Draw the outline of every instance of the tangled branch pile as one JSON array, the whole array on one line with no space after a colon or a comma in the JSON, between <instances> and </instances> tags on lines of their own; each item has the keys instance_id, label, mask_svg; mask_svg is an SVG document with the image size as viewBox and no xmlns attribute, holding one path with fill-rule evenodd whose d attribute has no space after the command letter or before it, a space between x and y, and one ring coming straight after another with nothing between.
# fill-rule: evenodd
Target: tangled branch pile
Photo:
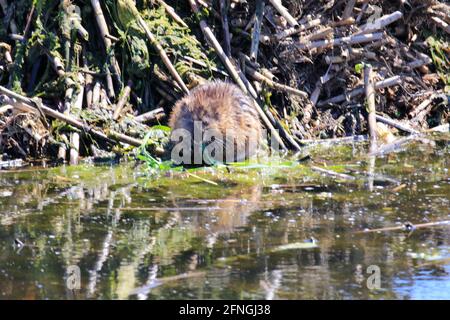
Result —
<instances>
[{"instance_id":1,"label":"tangled branch pile","mask_svg":"<svg viewBox=\"0 0 450 320\"><path fill-rule=\"evenodd\" d=\"M167 127L154 124L163 123L174 102L198 84L214 79L232 80L254 98L263 122L269 129L276 128L280 131L279 142L288 149L300 149L302 144L319 139L359 135L368 132L363 69L370 64L376 95L376 119L402 131L417 132L446 124L449 119L450 65L449 61L450 5L434 0L283 0L136 0L60 0L0 0L2 23L0 27L0 150L4 158L42 158L66 160L77 164L80 155L100 158L109 152L122 153L130 146L140 146L144 138L153 154L160 152L167 137Z\"/></svg>"}]
</instances>

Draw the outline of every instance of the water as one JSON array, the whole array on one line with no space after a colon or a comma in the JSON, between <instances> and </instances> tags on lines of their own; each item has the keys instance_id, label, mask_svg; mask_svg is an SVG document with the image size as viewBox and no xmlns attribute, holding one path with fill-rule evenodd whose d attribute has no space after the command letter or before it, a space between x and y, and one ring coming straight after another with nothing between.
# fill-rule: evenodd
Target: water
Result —
<instances>
[{"instance_id":1,"label":"water","mask_svg":"<svg viewBox=\"0 0 450 320\"><path fill-rule=\"evenodd\" d=\"M309 149L312 160L296 165L285 163L269 167L196 170L191 174L175 172L149 178L142 166L127 164L116 166L84 166L0 172L0 298L5 299L247 299L450 299L450 224L445 224L418 228L411 232L401 230L361 233L365 229L382 228L450 220L449 137L441 137L427 142L410 142L399 151L380 156L371 164L364 145ZM338 177L311 170L312 165L348 175ZM80 270L80 289L70 290L78 285L76 274L67 274L71 267Z\"/></svg>"}]
</instances>

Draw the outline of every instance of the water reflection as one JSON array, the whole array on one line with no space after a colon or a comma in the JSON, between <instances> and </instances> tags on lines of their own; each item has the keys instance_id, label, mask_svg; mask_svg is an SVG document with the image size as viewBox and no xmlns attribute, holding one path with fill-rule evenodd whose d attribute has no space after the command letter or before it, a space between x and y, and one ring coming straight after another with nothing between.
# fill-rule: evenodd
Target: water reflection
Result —
<instances>
[{"instance_id":1,"label":"water reflection","mask_svg":"<svg viewBox=\"0 0 450 320\"><path fill-rule=\"evenodd\" d=\"M3 299L78 299L82 298L123 299L211 298L264 299L391 299L450 298L450 236L448 225L417 229L411 233L400 231L356 233L361 230L399 226L408 221L414 224L449 220L449 153L448 140L429 144L412 144L400 152L369 158L365 156L365 146L338 147L327 150L311 150L313 162L298 166L256 169L235 168L229 172L199 172L195 173L217 182L217 186L183 173L153 179L145 175L142 168L129 165L110 167L82 166L0 173L0 294ZM73 291L68 288L66 271L69 266L78 266L81 271L81 289ZM370 266L380 267L380 289L370 289ZM304 240L317 238L317 246L308 246ZM274 250L288 244L299 244L288 250ZM311 166L321 167L323 171L311 170Z\"/></svg>"}]
</instances>

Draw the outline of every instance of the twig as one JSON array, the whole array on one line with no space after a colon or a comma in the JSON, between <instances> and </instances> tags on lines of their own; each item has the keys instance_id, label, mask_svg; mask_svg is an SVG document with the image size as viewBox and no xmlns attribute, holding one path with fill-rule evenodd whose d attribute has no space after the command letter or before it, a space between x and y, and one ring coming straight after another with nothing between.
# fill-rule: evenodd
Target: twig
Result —
<instances>
[{"instance_id":1,"label":"twig","mask_svg":"<svg viewBox=\"0 0 450 320\"><path fill-rule=\"evenodd\" d=\"M101 5L99 0L91 0L91 4L94 10L96 19L105 47L107 55L111 50L111 46L112 44L110 38L108 38L109 33L106 21L102 10ZM112 54L110 57L110 67L115 75L116 79L120 85L121 82L120 79L120 71L118 67L117 61ZM112 85L111 74L107 72L107 77L108 95L111 99L115 97L115 93L114 88Z\"/></svg>"},{"instance_id":2,"label":"twig","mask_svg":"<svg viewBox=\"0 0 450 320\"><path fill-rule=\"evenodd\" d=\"M221 17L222 27L224 38L223 37L224 45L224 50L226 55L230 57L231 57L231 39L229 29L226 0L220 0L220 11Z\"/></svg>"},{"instance_id":3,"label":"twig","mask_svg":"<svg viewBox=\"0 0 450 320\"><path fill-rule=\"evenodd\" d=\"M255 22L253 26L252 37L250 53L250 59L253 61L257 61L260 38L260 35L263 17L264 9L264 1L262 0L257 0L256 3L255 18Z\"/></svg>"},{"instance_id":4,"label":"twig","mask_svg":"<svg viewBox=\"0 0 450 320\"><path fill-rule=\"evenodd\" d=\"M376 117L375 94L375 90L373 82L372 70L372 66L369 64L365 64L364 69L364 80L366 100L368 109L368 119L369 131L371 150L375 150L377 142L377 133L378 131L376 121Z\"/></svg>"},{"instance_id":5,"label":"twig","mask_svg":"<svg viewBox=\"0 0 450 320\"><path fill-rule=\"evenodd\" d=\"M397 121L383 117L379 115L376 115L376 120L383 123L390 125L398 129L411 134L419 134L419 132L402 124Z\"/></svg>"},{"instance_id":6,"label":"twig","mask_svg":"<svg viewBox=\"0 0 450 320\"><path fill-rule=\"evenodd\" d=\"M329 40L322 40L309 43L304 43L298 42L294 45L299 49L304 50L306 49L321 48L345 45L352 45L381 40L383 37L383 33L379 32L379 33L352 35L347 37L337 38Z\"/></svg>"},{"instance_id":7,"label":"twig","mask_svg":"<svg viewBox=\"0 0 450 320\"><path fill-rule=\"evenodd\" d=\"M157 2L161 4L165 9L168 14L178 23L182 26L186 28L189 28L189 26L185 23L181 17L177 15L174 9L162 0L157 0Z\"/></svg>"},{"instance_id":8,"label":"twig","mask_svg":"<svg viewBox=\"0 0 450 320\"><path fill-rule=\"evenodd\" d=\"M76 119L71 116L63 114L48 107L42 104L41 108L46 115L53 118L63 121L77 128L109 142L113 142L111 139L137 147L142 145L142 141L122 134L116 132L111 130L106 134L96 129L92 128L88 125ZM30 99L14 92L0 85L0 92L17 100L32 107L34 106L34 102Z\"/></svg>"},{"instance_id":9,"label":"twig","mask_svg":"<svg viewBox=\"0 0 450 320\"><path fill-rule=\"evenodd\" d=\"M69 154L70 158L70 165L74 165L78 164L79 159L80 137L79 132L70 132L70 144L71 146ZM83 75L79 72L78 78L80 86L79 87L80 91L77 94L72 113L78 116L80 113L82 108L84 93L84 79Z\"/></svg>"},{"instance_id":10,"label":"twig","mask_svg":"<svg viewBox=\"0 0 450 320\"><path fill-rule=\"evenodd\" d=\"M410 121L412 121L416 120L414 118L417 116L430 105L433 101L434 96L431 97L426 99L421 103L414 109L409 113L409 116L413 119Z\"/></svg>"},{"instance_id":11,"label":"twig","mask_svg":"<svg viewBox=\"0 0 450 320\"><path fill-rule=\"evenodd\" d=\"M311 168L314 172L315 171L331 176L336 177L347 180L355 180L355 177L345 174L340 173L330 170L329 170L315 166L311 166Z\"/></svg>"},{"instance_id":12,"label":"twig","mask_svg":"<svg viewBox=\"0 0 450 320\"><path fill-rule=\"evenodd\" d=\"M357 136L352 136L339 138L321 139L304 139L300 140L300 143L305 145L309 145L326 144L333 145L349 143L362 142L367 140L369 138L365 135L355 135Z\"/></svg>"},{"instance_id":13,"label":"twig","mask_svg":"<svg viewBox=\"0 0 450 320\"><path fill-rule=\"evenodd\" d=\"M131 91L131 87L133 86L133 82L130 80L129 79L127 86L124 88L120 98L116 105L116 107L113 114L113 119L116 120L118 119L121 114L122 110L126 103L130 95Z\"/></svg>"},{"instance_id":14,"label":"twig","mask_svg":"<svg viewBox=\"0 0 450 320\"><path fill-rule=\"evenodd\" d=\"M280 14L282 16L285 18L289 25L293 27L298 26L298 22L296 20L283 5L282 6L281 0L269 0L272 5Z\"/></svg>"},{"instance_id":15,"label":"twig","mask_svg":"<svg viewBox=\"0 0 450 320\"><path fill-rule=\"evenodd\" d=\"M286 85L281 84L271 80L252 68L248 66L246 66L246 73L247 73L254 79L261 82L266 84L270 87L274 89L282 91L299 96L304 98L308 98L308 94L305 92L291 87Z\"/></svg>"},{"instance_id":16,"label":"twig","mask_svg":"<svg viewBox=\"0 0 450 320\"><path fill-rule=\"evenodd\" d=\"M280 41L286 38L314 27L320 25L323 21L319 18L320 19L315 19L307 22L296 27L292 27L284 30L276 34L275 34L273 42Z\"/></svg>"},{"instance_id":17,"label":"twig","mask_svg":"<svg viewBox=\"0 0 450 320\"><path fill-rule=\"evenodd\" d=\"M347 4L342 15L342 19L344 20L351 17L354 9L355 3L356 5L356 0L349 0L347 3Z\"/></svg>"},{"instance_id":18,"label":"twig","mask_svg":"<svg viewBox=\"0 0 450 320\"><path fill-rule=\"evenodd\" d=\"M146 122L163 117L164 115L165 117L165 113L163 108L157 108L157 109L149 111L134 118L135 121L142 123Z\"/></svg>"},{"instance_id":19,"label":"twig","mask_svg":"<svg viewBox=\"0 0 450 320\"><path fill-rule=\"evenodd\" d=\"M361 31L356 34L364 34L371 33L375 31L380 30L384 28L388 25L402 18L403 14L399 11L396 11L391 14L390 14L383 16L376 20L361 27L360 26Z\"/></svg>"},{"instance_id":20,"label":"twig","mask_svg":"<svg viewBox=\"0 0 450 320\"><path fill-rule=\"evenodd\" d=\"M445 31L446 33L450 34L450 25L441 19L437 17L431 17L432 21L439 27Z\"/></svg>"},{"instance_id":21,"label":"twig","mask_svg":"<svg viewBox=\"0 0 450 320\"><path fill-rule=\"evenodd\" d=\"M343 102L347 100L347 99L351 99L361 95L365 92L363 87L361 87L351 91L346 94L342 94L327 100L318 102L318 106L323 106L329 104L335 104ZM395 76L390 78L380 81L375 84L375 89L377 90L397 85L401 83L401 77L399 76Z\"/></svg>"},{"instance_id":22,"label":"twig","mask_svg":"<svg viewBox=\"0 0 450 320\"><path fill-rule=\"evenodd\" d=\"M164 49L151 32L144 20L138 14L137 18L140 25L144 30L150 42L154 46L162 60L172 76L181 88L185 93L189 93L189 89L187 87L171 62Z\"/></svg>"}]
</instances>

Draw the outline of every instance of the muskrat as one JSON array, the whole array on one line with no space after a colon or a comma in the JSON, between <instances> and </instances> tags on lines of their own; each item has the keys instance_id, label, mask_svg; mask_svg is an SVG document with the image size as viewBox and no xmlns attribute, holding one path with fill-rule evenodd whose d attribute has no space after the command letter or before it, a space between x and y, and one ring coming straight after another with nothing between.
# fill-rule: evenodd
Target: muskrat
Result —
<instances>
[{"instance_id":1,"label":"muskrat","mask_svg":"<svg viewBox=\"0 0 450 320\"><path fill-rule=\"evenodd\" d=\"M215 81L197 86L186 96L176 103L170 116L169 125L172 130L171 140L172 142L170 147L172 160L178 163L189 164L212 164L216 162L233 162L246 160L255 155L262 144L262 127L252 99L233 84L219 81ZM183 159L174 159L176 156ZM177 145L182 141L183 145Z\"/></svg>"}]
</instances>

